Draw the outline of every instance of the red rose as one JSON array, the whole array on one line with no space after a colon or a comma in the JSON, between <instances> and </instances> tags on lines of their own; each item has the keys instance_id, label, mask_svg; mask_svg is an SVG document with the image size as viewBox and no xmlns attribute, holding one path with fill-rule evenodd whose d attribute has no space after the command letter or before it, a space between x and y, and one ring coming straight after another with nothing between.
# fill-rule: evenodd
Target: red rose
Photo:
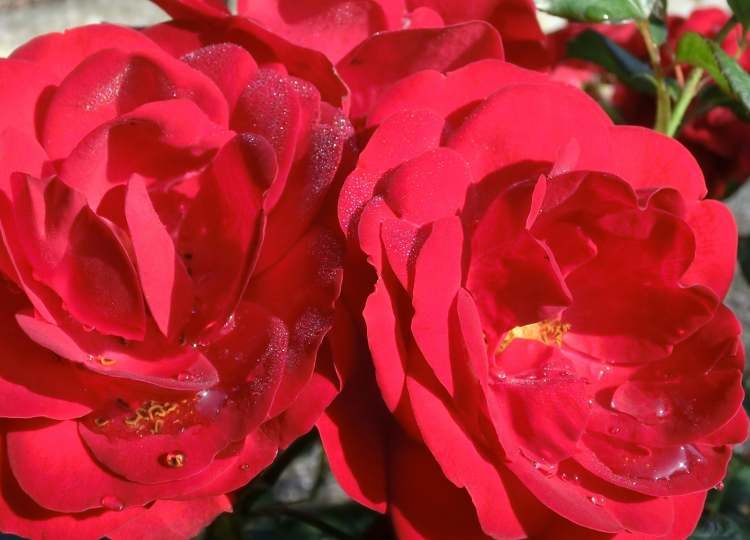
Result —
<instances>
[{"instance_id":1,"label":"red rose","mask_svg":"<svg viewBox=\"0 0 750 540\"><path fill-rule=\"evenodd\" d=\"M341 193L338 216L352 246L359 246L378 276L363 311L372 364L362 364L320 425L328 455L342 485L354 498L379 510L389 509L399 536L409 538L685 538L697 523L707 491L723 479L733 445L745 439L748 421L741 407L743 353L734 316L721 303L733 274L737 232L730 212L717 201L704 201L705 186L697 163L679 143L644 128L614 126L602 110L581 91L506 63L485 60L447 74L425 71L399 82L371 111L367 124L374 131ZM352 266L365 282L368 269Z\"/></svg>"},{"instance_id":2,"label":"red rose","mask_svg":"<svg viewBox=\"0 0 750 540\"><path fill-rule=\"evenodd\" d=\"M337 391L338 382L328 352L317 354L330 327L341 278L342 241L328 206L335 205L334 180L350 128L343 114L322 99L314 84L292 75L311 54L244 23L231 27L231 40L245 40L246 48L226 42L203 46L187 32L168 34L178 24L146 29L172 50L186 52L177 58L139 31L101 24L38 37L0 63L0 212L3 337L0 371L1 463L0 530L35 538L189 538L230 505L225 494L242 486L273 459L278 449L309 429ZM335 81L322 62L323 81ZM206 29L218 40L217 28Z\"/></svg>"},{"instance_id":3,"label":"red rose","mask_svg":"<svg viewBox=\"0 0 750 540\"><path fill-rule=\"evenodd\" d=\"M540 68L547 66L548 61L543 34L537 20L535 6L532 0L474 0L470 2L452 0L238 0L239 13L255 19L294 42L323 52L336 63L356 46L375 33L410 28L426 28L457 24L473 20L483 20L494 26L501 33L509 60L527 67Z\"/></svg>"},{"instance_id":4,"label":"red rose","mask_svg":"<svg viewBox=\"0 0 750 540\"><path fill-rule=\"evenodd\" d=\"M695 156L705 175L710 197L722 197L733 187L743 183L750 175L750 160L747 156L750 151L750 124L737 118L731 110L725 107L716 107L705 113L696 116L691 112L678 138ZM605 35L646 63L648 58L643 39L634 24L611 25L594 25L572 24L550 36L550 48L554 57L553 77L579 87L591 82L600 73L599 69L584 61L564 59L567 43L585 29L591 27ZM730 17L728 13L716 8L695 9L688 18L669 17L669 38L662 50L662 61L668 68L674 64L673 52L684 32L695 32L708 37L714 37ZM654 98L637 92L623 84L617 83L612 101L617 111L621 114L623 123L647 126L653 125L655 112ZM730 55L736 55L741 31L739 25L724 39L723 48ZM739 60L745 69L750 69L750 53L745 52Z\"/></svg>"}]
</instances>

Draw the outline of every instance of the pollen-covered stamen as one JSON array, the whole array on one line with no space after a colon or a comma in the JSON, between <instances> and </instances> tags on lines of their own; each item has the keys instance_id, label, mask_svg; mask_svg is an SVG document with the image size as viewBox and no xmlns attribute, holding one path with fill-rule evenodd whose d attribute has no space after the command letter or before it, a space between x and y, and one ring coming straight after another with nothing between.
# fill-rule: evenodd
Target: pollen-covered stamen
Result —
<instances>
[{"instance_id":1,"label":"pollen-covered stamen","mask_svg":"<svg viewBox=\"0 0 750 540\"><path fill-rule=\"evenodd\" d=\"M164 418L178 410L178 404L169 402L160 403L155 401L146 401L140 408L135 411L135 416L128 418L124 420L125 424L132 428L150 427L151 433L156 434L161 433L164 423Z\"/></svg>"},{"instance_id":2,"label":"pollen-covered stamen","mask_svg":"<svg viewBox=\"0 0 750 540\"><path fill-rule=\"evenodd\" d=\"M538 341L546 345L562 347L564 335L571 329L571 325L558 320L548 320L527 325L514 327L506 333L497 348L496 353L501 353L516 339L522 339Z\"/></svg>"}]
</instances>

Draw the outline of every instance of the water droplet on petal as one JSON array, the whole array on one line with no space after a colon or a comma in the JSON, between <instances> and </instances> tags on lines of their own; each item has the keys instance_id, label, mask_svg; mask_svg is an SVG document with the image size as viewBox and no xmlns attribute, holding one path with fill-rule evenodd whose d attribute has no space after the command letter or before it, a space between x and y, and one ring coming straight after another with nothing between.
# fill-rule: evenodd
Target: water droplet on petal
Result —
<instances>
[{"instance_id":1,"label":"water droplet on petal","mask_svg":"<svg viewBox=\"0 0 750 540\"><path fill-rule=\"evenodd\" d=\"M93 332L95 329L95 327L91 325L85 324L84 325L83 323L82 328L85 332Z\"/></svg>"},{"instance_id":2,"label":"water droplet on petal","mask_svg":"<svg viewBox=\"0 0 750 540\"><path fill-rule=\"evenodd\" d=\"M606 500L603 496L597 495L592 495L587 497L588 501L590 502L596 506L602 506L605 504Z\"/></svg>"},{"instance_id":3,"label":"water droplet on petal","mask_svg":"<svg viewBox=\"0 0 750 540\"><path fill-rule=\"evenodd\" d=\"M543 462L535 461L533 463L534 469L541 473L545 476L550 477L554 475L557 471L557 465L547 463Z\"/></svg>"},{"instance_id":4,"label":"water droplet on petal","mask_svg":"<svg viewBox=\"0 0 750 540\"><path fill-rule=\"evenodd\" d=\"M167 453L162 456L161 460L164 465L171 468L180 468L184 467L185 463L185 454L179 451Z\"/></svg>"},{"instance_id":5,"label":"water droplet on petal","mask_svg":"<svg viewBox=\"0 0 750 540\"><path fill-rule=\"evenodd\" d=\"M195 399L195 410L198 414L207 418L212 418L217 417L228 398L227 394L223 391L215 389L206 389L197 393Z\"/></svg>"},{"instance_id":6,"label":"water droplet on petal","mask_svg":"<svg viewBox=\"0 0 750 540\"><path fill-rule=\"evenodd\" d=\"M108 495L101 498L100 502L103 507L109 510L119 512L123 510L125 506L123 502L115 496Z\"/></svg>"},{"instance_id":7,"label":"water droplet on petal","mask_svg":"<svg viewBox=\"0 0 750 540\"><path fill-rule=\"evenodd\" d=\"M614 435L618 434L621 430L620 428L616 426L612 426L608 430L610 434Z\"/></svg>"},{"instance_id":8,"label":"water droplet on petal","mask_svg":"<svg viewBox=\"0 0 750 540\"><path fill-rule=\"evenodd\" d=\"M249 470L250 469L250 465L246 463L244 463L239 466L240 470L245 471Z\"/></svg>"},{"instance_id":9,"label":"water droplet on petal","mask_svg":"<svg viewBox=\"0 0 750 540\"><path fill-rule=\"evenodd\" d=\"M625 382L613 394L610 405L613 410L627 414L636 418L645 424L650 425L655 424L670 416L672 409L671 400L659 390L644 386L638 383Z\"/></svg>"},{"instance_id":10,"label":"water droplet on petal","mask_svg":"<svg viewBox=\"0 0 750 540\"><path fill-rule=\"evenodd\" d=\"M576 474L574 474L563 472L560 476L562 480L569 482L575 483L576 484L580 483L580 477Z\"/></svg>"},{"instance_id":11,"label":"water droplet on petal","mask_svg":"<svg viewBox=\"0 0 750 540\"><path fill-rule=\"evenodd\" d=\"M723 481L718 482L713 488L714 489L718 491L722 491L725 487L725 485Z\"/></svg>"}]
</instances>

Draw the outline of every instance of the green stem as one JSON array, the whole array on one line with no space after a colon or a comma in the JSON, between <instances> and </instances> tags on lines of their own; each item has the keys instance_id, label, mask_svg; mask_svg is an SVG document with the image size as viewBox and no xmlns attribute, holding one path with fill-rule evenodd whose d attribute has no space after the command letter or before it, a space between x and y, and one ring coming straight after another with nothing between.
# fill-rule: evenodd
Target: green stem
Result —
<instances>
[{"instance_id":1,"label":"green stem","mask_svg":"<svg viewBox=\"0 0 750 540\"><path fill-rule=\"evenodd\" d=\"M665 134L671 117L671 102L661 62L660 52L653 38L650 28L648 20L642 20L638 22L638 27L643 37L654 72L656 80L657 106L656 119L654 129Z\"/></svg>"},{"instance_id":2,"label":"green stem","mask_svg":"<svg viewBox=\"0 0 750 540\"><path fill-rule=\"evenodd\" d=\"M672 138L676 135L683 121L686 112L691 102L698 92L699 87L704 74L704 70L700 68L694 68L689 77L681 93L667 124L666 134ZM720 45L729 33L738 23L734 15L724 24L713 40Z\"/></svg>"},{"instance_id":3,"label":"green stem","mask_svg":"<svg viewBox=\"0 0 750 540\"><path fill-rule=\"evenodd\" d=\"M690 103L697 93L700 83L704 73L704 70L700 68L694 68L689 77L683 89L679 99L669 120L665 134L671 137L674 137L680 126Z\"/></svg>"}]
</instances>

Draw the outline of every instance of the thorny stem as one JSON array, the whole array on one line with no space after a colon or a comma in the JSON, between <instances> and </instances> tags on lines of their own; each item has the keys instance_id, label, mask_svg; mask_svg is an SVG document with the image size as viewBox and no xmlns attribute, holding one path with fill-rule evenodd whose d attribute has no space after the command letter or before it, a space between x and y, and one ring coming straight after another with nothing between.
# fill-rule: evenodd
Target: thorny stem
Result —
<instances>
[{"instance_id":1,"label":"thorny stem","mask_svg":"<svg viewBox=\"0 0 750 540\"><path fill-rule=\"evenodd\" d=\"M671 101L666 81L664 74L659 50L652 35L648 20L638 20L638 27L643 37L652 67L653 67L656 80L657 108L656 119L654 129L663 133L667 133L667 129L671 116Z\"/></svg>"}]
</instances>

